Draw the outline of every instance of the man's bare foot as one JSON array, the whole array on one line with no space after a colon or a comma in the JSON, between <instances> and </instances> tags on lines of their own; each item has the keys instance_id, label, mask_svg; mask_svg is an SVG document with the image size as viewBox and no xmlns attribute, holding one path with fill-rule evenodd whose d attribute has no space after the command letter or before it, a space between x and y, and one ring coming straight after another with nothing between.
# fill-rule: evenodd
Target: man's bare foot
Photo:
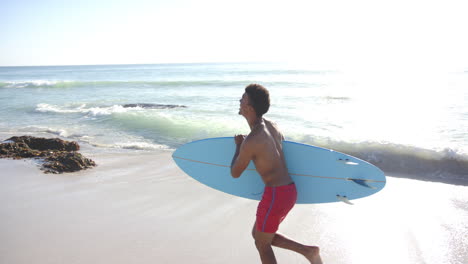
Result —
<instances>
[{"instance_id":1,"label":"man's bare foot","mask_svg":"<svg viewBox=\"0 0 468 264\"><path fill-rule=\"evenodd\" d=\"M309 260L311 264L323 264L319 253L320 250L319 247L313 246L306 246L307 249L306 254L303 255Z\"/></svg>"}]
</instances>

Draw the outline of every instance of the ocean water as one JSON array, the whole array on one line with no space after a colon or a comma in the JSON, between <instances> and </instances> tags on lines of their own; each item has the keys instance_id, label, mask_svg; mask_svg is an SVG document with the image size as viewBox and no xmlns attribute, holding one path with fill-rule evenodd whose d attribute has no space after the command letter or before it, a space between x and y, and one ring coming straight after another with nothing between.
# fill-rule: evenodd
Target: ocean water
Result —
<instances>
[{"instance_id":1,"label":"ocean water","mask_svg":"<svg viewBox=\"0 0 468 264\"><path fill-rule=\"evenodd\" d=\"M419 179L468 185L468 72L380 71L343 71L311 68L305 65L294 65L274 63L212 63L206 64L104 65L84 66L0 67L0 131L20 135L26 133L49 133L95 146L98 150L125 149L150 151L157 149L174 149L184 143L203 138L225 136L248 132L247 122L238 114L239 100L247 84L259 83L270 89L272 105L265 117L277 122L287 139L342 151L366 160L382 168L386 173Z\"/></svg>"}]
</instances>

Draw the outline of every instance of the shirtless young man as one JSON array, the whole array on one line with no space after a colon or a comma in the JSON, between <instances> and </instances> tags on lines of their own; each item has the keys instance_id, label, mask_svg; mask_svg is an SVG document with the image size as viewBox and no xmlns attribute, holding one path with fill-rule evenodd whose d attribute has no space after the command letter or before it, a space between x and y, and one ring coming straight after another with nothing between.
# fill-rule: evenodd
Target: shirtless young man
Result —
<instances>
[{"instance_id":1,"label":"shirtless young man","mask_svg":"<svg viewBox=\"0 0 468 264\"><path fill-rule=\"evenodd\" d=\"M313 264L322 264L318 247L303 245L276 233L280 224L295 204L297 197L296 187L288 173L282 149L283 136L274 123L263 118L263 114L268 111L270 103L268 90L259 84L252 84L247 86L240 102L239 114L245 117L250 127L251 131L248 136L240 135L235 136L236 149L231 166L232 177L239 178L252 159L265 185L264 193L257 209L257 217L252 232L256 246L263 264L277 263L272 248L274 246L294 251L303 255Z\"/></svg>"}]
</instances>

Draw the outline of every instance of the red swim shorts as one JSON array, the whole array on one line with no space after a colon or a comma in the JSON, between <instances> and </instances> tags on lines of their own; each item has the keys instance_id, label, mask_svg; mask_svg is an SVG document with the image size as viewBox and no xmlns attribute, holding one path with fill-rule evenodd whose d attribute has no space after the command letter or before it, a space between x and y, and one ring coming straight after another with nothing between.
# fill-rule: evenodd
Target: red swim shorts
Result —
<instances>
[{"instance_id":1,"label":"red swim shorts","mask_svg":"<svg viewBox=\"0 0 468 264\"><path fill-rule=\"evenodd\" d=\"M295 204L297 199L297 192L296 187L294 183L282 186L274 187L270 187L266 186L264 192L262 199L259 204L257 209L256 220L256 230L263 232L270 233L276 233L280 224Z\"/></svg>"}]
</instances>

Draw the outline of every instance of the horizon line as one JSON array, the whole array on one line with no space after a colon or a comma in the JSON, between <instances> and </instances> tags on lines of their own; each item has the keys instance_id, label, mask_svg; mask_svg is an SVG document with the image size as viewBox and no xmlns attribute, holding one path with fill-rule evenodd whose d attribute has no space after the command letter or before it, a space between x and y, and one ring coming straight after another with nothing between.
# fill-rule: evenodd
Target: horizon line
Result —
<instances>
[{"instance_id":1,"label":"horizon line","mask_svg":"<svg viewBox=\"0 0 468 264\"><path fill-rule=\"evenodd\" d=\"M199 62L168 62L146 63L107 63L85 64L50 64L38 65L40 64L34 65L0 65L0 67L54 67L75 66L101 66L134 65L156 65L179 64L222 64L249 63L255 64L256 63L277 63L280 61L201 61Z\"/></svg>"}]
</instances>

